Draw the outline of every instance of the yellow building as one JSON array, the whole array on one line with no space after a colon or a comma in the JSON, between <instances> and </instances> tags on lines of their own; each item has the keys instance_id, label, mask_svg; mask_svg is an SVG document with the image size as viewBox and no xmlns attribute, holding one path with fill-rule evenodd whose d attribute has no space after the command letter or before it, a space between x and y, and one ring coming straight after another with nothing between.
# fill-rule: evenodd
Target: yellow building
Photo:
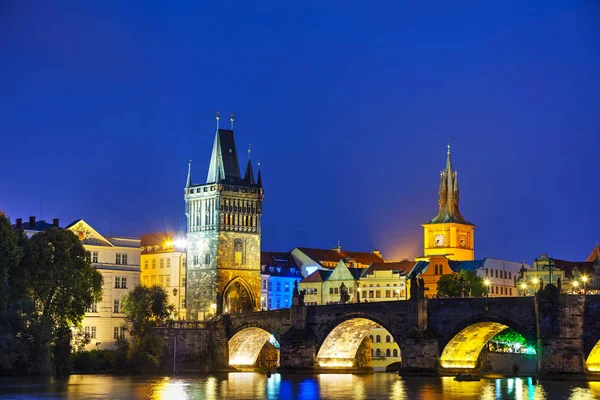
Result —
<instances>
[{"instance_id":1,"label":"yellow building","mask_svg":"<svg viewBox=\"0 0 600 400\"><path fill-rule=\"evenodd\" d=\"M372 366L375 371L386 371L386 368L391 364L401 362L401 351L399 346L390 333L381 326L378 325L369 331L368 335L371 340Z\"/></svg>"},{"instance_id":2,"label":"yellow building","mask_svg":"<svg viewBox=\"0 0 600 400\"><path fill-rule=\"evenodd\" d=\"M459 199L458 176L457 171L452 171L452 167L450 155L450 145L448 145L446 168L440 174L440 182L438 194L439 211L433 219L422 225L424 229L424 256L418 259L426 262L429 256L442 255L451 260L474 260L474 225L467 221L461 214L459 210Z\"/></svg>"},{"instance_id":3,"label":"yellow building","mask_svg":"<svg viewBox=\"0 0 600 400\"><path fill-rule=\"evenodd\" d=\"M140 280L142 285L147 286L158 285L164 288L168 294L169 303L175 307L175 318L186 319L186 305L185 301L186 275L186 254L184 244L175 234L168 232L142 235L141 240L141 273Z\"/></svg>"},{"instance_id":4,"label":"yellow building","mask_svg":"<svg viewBox=\"0 0 600 400\"><path fill-rule=\"evenodd\" d=\"M416 263L413 261L404 261L400 262L373 263L361 273L358 285L361 301L379 301L406 300L408 295L406 283L406 277Z\"/></svg>"}]
</instances>

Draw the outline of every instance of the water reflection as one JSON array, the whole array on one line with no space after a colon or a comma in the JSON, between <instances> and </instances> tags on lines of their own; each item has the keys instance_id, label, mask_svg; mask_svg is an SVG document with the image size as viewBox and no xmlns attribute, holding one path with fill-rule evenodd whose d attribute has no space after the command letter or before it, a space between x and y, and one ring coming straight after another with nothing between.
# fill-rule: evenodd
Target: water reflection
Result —
<instances>
[{"instance_id":1,"label":"water reflection","mask_svg":"<svg viewBox=\"0 0 600 400\"><path fill-rule=\"evenodd\" d=\"M29 378L0 378L0 398L21 399L55 398L68 399L93 398L97 399L112 398L127 399L131 398L209 400L232 399L303 399L352 399L356 400L377 399L404 400L414 399L483 400L509 399L526 400L551 400L558 399L585 400L600 397L600 382L543 381L537 382L531 378L485 379L478 382L457 382L451 377L399 377L394 374L353 375L349 374L285 375L274 374L269 377L256 373L231 373L205 376L189 375L166 377L115 376L103 375L75 375L65 379Z\"/></svg>"}]
</instances>

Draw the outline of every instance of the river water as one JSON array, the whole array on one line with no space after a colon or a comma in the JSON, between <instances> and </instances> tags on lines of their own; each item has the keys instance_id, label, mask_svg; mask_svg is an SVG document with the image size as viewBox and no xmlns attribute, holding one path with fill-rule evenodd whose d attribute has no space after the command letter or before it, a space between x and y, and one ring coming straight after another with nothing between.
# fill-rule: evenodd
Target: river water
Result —
<instances>
[{"instance_id":1,"label":"river water","mask_svg":"<svg viewBox=\"0 0 600 400\"><path fill-rule=\"evenodd\" d=\"M546 381L537 382L531 378L485 379L479 382L455 382L452 377L399 377L394 374L381 373L366 375L338 374L268 376L258 373L230 373L200 376L184 375L156 377L97 375L74 375L65 379L43 378L0 378L0 399L204 399L208 400L225 399L280 399L284 400L303 399L367 400L372 399L433 399L464 400L475 399L490 400L494 399L545 400L564 399L583 400L600 398L600 382Z\"/></svg>"}]
</instances>

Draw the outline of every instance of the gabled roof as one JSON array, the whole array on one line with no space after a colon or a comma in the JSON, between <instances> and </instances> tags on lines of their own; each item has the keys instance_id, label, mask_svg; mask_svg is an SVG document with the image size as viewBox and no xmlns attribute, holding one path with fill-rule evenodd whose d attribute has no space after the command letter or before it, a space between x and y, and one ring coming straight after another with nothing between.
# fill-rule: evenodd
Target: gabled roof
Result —
<instances>
[{"instance_id":1,"label":"gabled roof","mask_svg":"<svg viewBox=\"0 0 600 400\"><path fill-rule=\"evenodd\" d=\"M417 278L418 276L426 270L430 262L426 261L418 261L414 266L407 276L407 279Z\"/></svg>"},{"instance_id":2,"label":"gabled roof","mask_svg":"<svg viewBox=\"0 0 600 400\"><path fill-rule=\"evenodd\" d=\"M398 271L401 275L405 275L409 273L415 265L415 261L401 261L399 262L391 262L377 263L373 263L367 268L363 272L362 276L369 275L373 274L376 271Z\"/></svg>"},{"instance_id":3,"label":"gabled roof","mask_svg":"<svg viewBox=\"0 0 600 400\"><path fill-rule=\"evenodd\" d=\"M294 267L286 267L268 266L264 266L261 270L261 274L268 275L272 277L291 278L302 278L301 270Z\"/></svg>"},{"instance_id":4,"label":"gabled roof","mask_svg":"<svg viewBox=\"0 0 600 400\"><path fill-rule=\"evenodd\" d=\"M128 247L140 249L141 240L137 238L112 237L106 237L106 241L107 240L113 245L117 247Z\"/></svg>"},{"instance_id":5,"label":"gabled roof","mask_svg":"<svg viewBox=\"0 0 600 400\"><path fill-rule=\"evenodd\" d=\"M600 263L600 248L598 244L596 244L596 245L590 254L586 261L591 262L595 262Z\"/></svg>"},{"instance_id":6,"label":"gabled roof","mask_svg":"<svg viewBox=\"0 0 600 400\"><path fill-rule=\"evenodd\" d=\"M586 261L587 262L574 262L552 258L551 259L553 262L555 268L561 270L565 272L565 277L572 278L575 270L576 268L580 274L588 275L589 276L594 275L594 263Z\"/></svg>"},{"instance_id":7,"label":"gabled roof","mask_svg":"<svg viewBox=\"0 0 600 400\"><path fill-rule=\"evenodd\" d=\"M76 234L84 245L103 246L114 247L115 245L95 230L88 224L82 219L78 219L64 228L70 230ZM139 241L138 246L139 248Z\"/></svg>"},{"instance_id":8,"label":"gabled roof","mask_svg":"<svg viewBox=\"0 0 600 400\"><path fill-rule=\"evenodd\" d=\"M260 255L260 260L261 266L270 266L291 267L298 268L293 258L289 252L271 252L263 251Z\"/></svg>"},{"instance_id":9,"label":"gabled roof","mask_svg":"<svg viewBox=\"0 0 600 400\"><path fill-rule=\"evenodd\" d=\"M308 248L298 247L297 249L314 261L318 263L327 262L334 262L336 263L341 260L353 259L360 264L369 265L373 263L381 263L384 261L379 255L367 252L355 252L333 249L332 250Z\"/></svg>"},{"instance_id":10,"label":"gabled roof","mask_svg":"<svg viewBox=\"0 0 600 400\"><path fill-rule=\"evenodd\" d=\"M332 273L332 271L328 270L317 270L302 280L301 283L318 282L322 282L327 281Z\"/></svg>"}]
</instances>

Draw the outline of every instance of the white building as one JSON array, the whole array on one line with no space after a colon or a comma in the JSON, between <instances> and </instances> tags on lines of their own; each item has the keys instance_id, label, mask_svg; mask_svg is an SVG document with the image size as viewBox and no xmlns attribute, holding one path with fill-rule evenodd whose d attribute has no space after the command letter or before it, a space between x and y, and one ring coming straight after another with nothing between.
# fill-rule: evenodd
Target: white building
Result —
<instances>
[{"instance_id":1,"label":"white building","mask_svg":"<svg viewBox=\"0 0 600 400\"><path fill-rule=\"evenodd\" d=\"M124 296L132 289L140 283L140 239L134 238L110 237L103 236L82 220L77 220L65 228L70 230L78 236L85 248L90 252L92 264L101 272L104 280L102 300L93 305L82 321L82 328L91 340L85 349L106 349L113 348L115 344L115 339L126 336L122 326L125 321L122 311L122 304Z\"/></svg>"}]
</instances>

